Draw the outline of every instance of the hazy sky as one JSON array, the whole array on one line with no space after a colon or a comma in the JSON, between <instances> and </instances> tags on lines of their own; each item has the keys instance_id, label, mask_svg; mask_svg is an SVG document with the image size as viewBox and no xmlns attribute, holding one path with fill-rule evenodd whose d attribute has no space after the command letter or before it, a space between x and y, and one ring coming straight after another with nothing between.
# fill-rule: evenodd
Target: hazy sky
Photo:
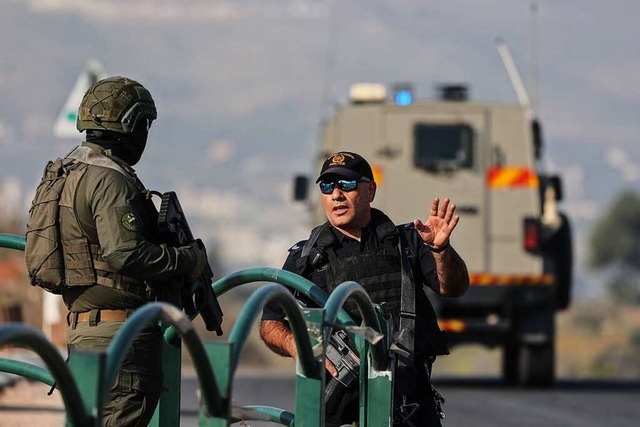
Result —
<instances>
[{"instance_id":1,"label":"hazy sky","mask_svg":"<svg viewBox=\"0 0 640 427\"><path fill-rule=\"evenodd\" d=\"M435 85L445 82L467 82L473 99L514 103L518 102L493 42L498 35L506 40L543 121L547 145L545 160L550 169L561 172L565 182L565 208L576 223L579 270L583 272L586 230L622 187L637 188L640 180L640 121L640 63L638 19L640 4L636 1L563 0L537 1L537 13L531 13L531 1L509 0L409 1L359 0L326 1L94 0L0 0L0 173L1 189L24 208L47 159L67 153L77 141L54 140L50 129L72 85L89 58L98 58L110 74L128 75L151 89L160 115L151 132L149 148L137 170L151 188L181 190L205 235L215 236L235 263L281 263L289 244L304 237L304 208L289 202L291 176L312 167L319 121L330 113L332 105L345 100L349 85L357 81L414 82L418 97L432 97Z\"/></svg>"}]
</instances>

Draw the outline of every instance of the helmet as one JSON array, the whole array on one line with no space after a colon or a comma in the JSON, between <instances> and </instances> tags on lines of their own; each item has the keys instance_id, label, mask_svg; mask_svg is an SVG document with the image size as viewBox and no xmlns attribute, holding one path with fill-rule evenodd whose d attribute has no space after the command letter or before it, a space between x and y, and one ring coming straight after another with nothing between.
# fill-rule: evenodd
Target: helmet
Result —
<instances>
[{"instance_id":1,"label":"helmet","mask_svg":"<svg viewBox=\"0 0 640 427\"><path fill-rule=\"evenodd\" d=\"M147 118L150 122L156 119L157 115L155 104L149 91L139 83L126 77L116 76L97 81L89 88L82 99L78 112L76 127L81 132L85 130L106 130L118 133L131 134L139 120Z\"/></svg>"}]
</instances>

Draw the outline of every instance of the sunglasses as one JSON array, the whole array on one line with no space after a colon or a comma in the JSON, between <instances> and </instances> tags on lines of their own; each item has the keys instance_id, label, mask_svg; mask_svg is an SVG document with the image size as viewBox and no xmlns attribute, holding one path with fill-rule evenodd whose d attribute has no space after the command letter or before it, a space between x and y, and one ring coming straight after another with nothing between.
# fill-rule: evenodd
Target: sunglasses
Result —
<instances>
[{"instance_id":1,"label":"sunglasses","mask_svg":"<svg viewBox=\"0 0 640 427\"><path fill-rule=\"evenodd\" d=\"M321 181L319 184L320 190L322 194L328 195L332 194L336 186L342 191L348 192L352 191L356 189L359 182L368 182L364 180L338 180L336 181Z\"/></svg>"}]
</instances>

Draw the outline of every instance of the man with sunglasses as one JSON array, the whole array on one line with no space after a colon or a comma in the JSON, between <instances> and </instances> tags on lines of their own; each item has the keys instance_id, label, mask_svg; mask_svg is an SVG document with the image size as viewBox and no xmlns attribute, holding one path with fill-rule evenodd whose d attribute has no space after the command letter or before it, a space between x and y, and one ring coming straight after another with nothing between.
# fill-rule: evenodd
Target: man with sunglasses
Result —
<instances>
[{"instance_id":1,"label":"man with sunglasses","mask_svg":"<svg viewBox=\"0 0 640 427\"><path fill-rule=\"evenodd\" d=\"M406 339L398 336L416 336L407 345L414 348L409 358L400 361L396 374L394 397L394 425L413 426L440 426L443 399L430 383L431 367L437 355L448 354L446 339L438 327L434 311L423 289L426 285L441 296L456 297L465 293L469 285L469 278L465 263L449 243L450 237L459 220L454 206L448 199L432 201L429 216L424 222L418 218L411 223L397 226L382 212L371 207L377 188L370 164L357 153L343 151L331 155L324 163L317 181L322 195L322 202L328 221L313 230L308 240L300 242L291 247L283 269L294 272L310 280L330 294L340 283L351 280L359 283L366 289L374 303L381 304L390 316L395 327L397 342L407 344ZM297 357L293 336L282 311L269 306L264 309L261 325L261 337L274 352L284 356ZM349 389L340 406L326 416L327 425L350 424L358 420L357 384ZM407 303L413 305L415 316L411 319L401 319L400 311L406 312ZM357 321L359 316L355 305L347 303L345 307ZM335 376L336 370L329 361L326 368Z\"/></svg>"},{"instance_id":2,"label":"man with sunglasses","mask_svg":"<svg viewBox=\"0 0 640 427\"><path fill-rule=\"evenodd\" d=\"M105 351L118 330L133 310L154 299L150 283L178 277L193 279L197 278L207 262L205 253L195 245L174 248L162 243L157 230L157 212L149 192L138 178L132 168L140 159L145 148L150 126L157 116L155 104L148 90L137 81L118 76L98 81L86 91L78 111L77 130L86 132L86 141L62 159L58 173L66 178L59 200L59 233L64 263L62 298L69 309L67 339L69 352L84 351ZM103 424L109 426L146 426L152 417L162 390L162 335L158 325L150 325L137 336L121 367L104 409ZM45 177L60 162L49 162L45 171Z\"/></svg>"}]
</instances>

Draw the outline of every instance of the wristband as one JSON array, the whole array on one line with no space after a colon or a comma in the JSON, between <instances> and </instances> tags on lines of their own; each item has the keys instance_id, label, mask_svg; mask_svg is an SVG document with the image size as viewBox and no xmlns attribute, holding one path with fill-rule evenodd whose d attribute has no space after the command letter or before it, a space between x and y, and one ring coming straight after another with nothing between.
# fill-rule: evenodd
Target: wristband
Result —
<instances>
[{"instance_id":1,"label":"wristband","mask_svg":"<svg viewBox=\"0 0 640 427\"><path fill-rule=\"evenodd\" d=\"M440 253L447 249L449 246L449 241L447 241L444 245L439 247L435 247L431 245L424 243L429 249L431 252L436 253Z\"/></svg>"}]
</instances>

